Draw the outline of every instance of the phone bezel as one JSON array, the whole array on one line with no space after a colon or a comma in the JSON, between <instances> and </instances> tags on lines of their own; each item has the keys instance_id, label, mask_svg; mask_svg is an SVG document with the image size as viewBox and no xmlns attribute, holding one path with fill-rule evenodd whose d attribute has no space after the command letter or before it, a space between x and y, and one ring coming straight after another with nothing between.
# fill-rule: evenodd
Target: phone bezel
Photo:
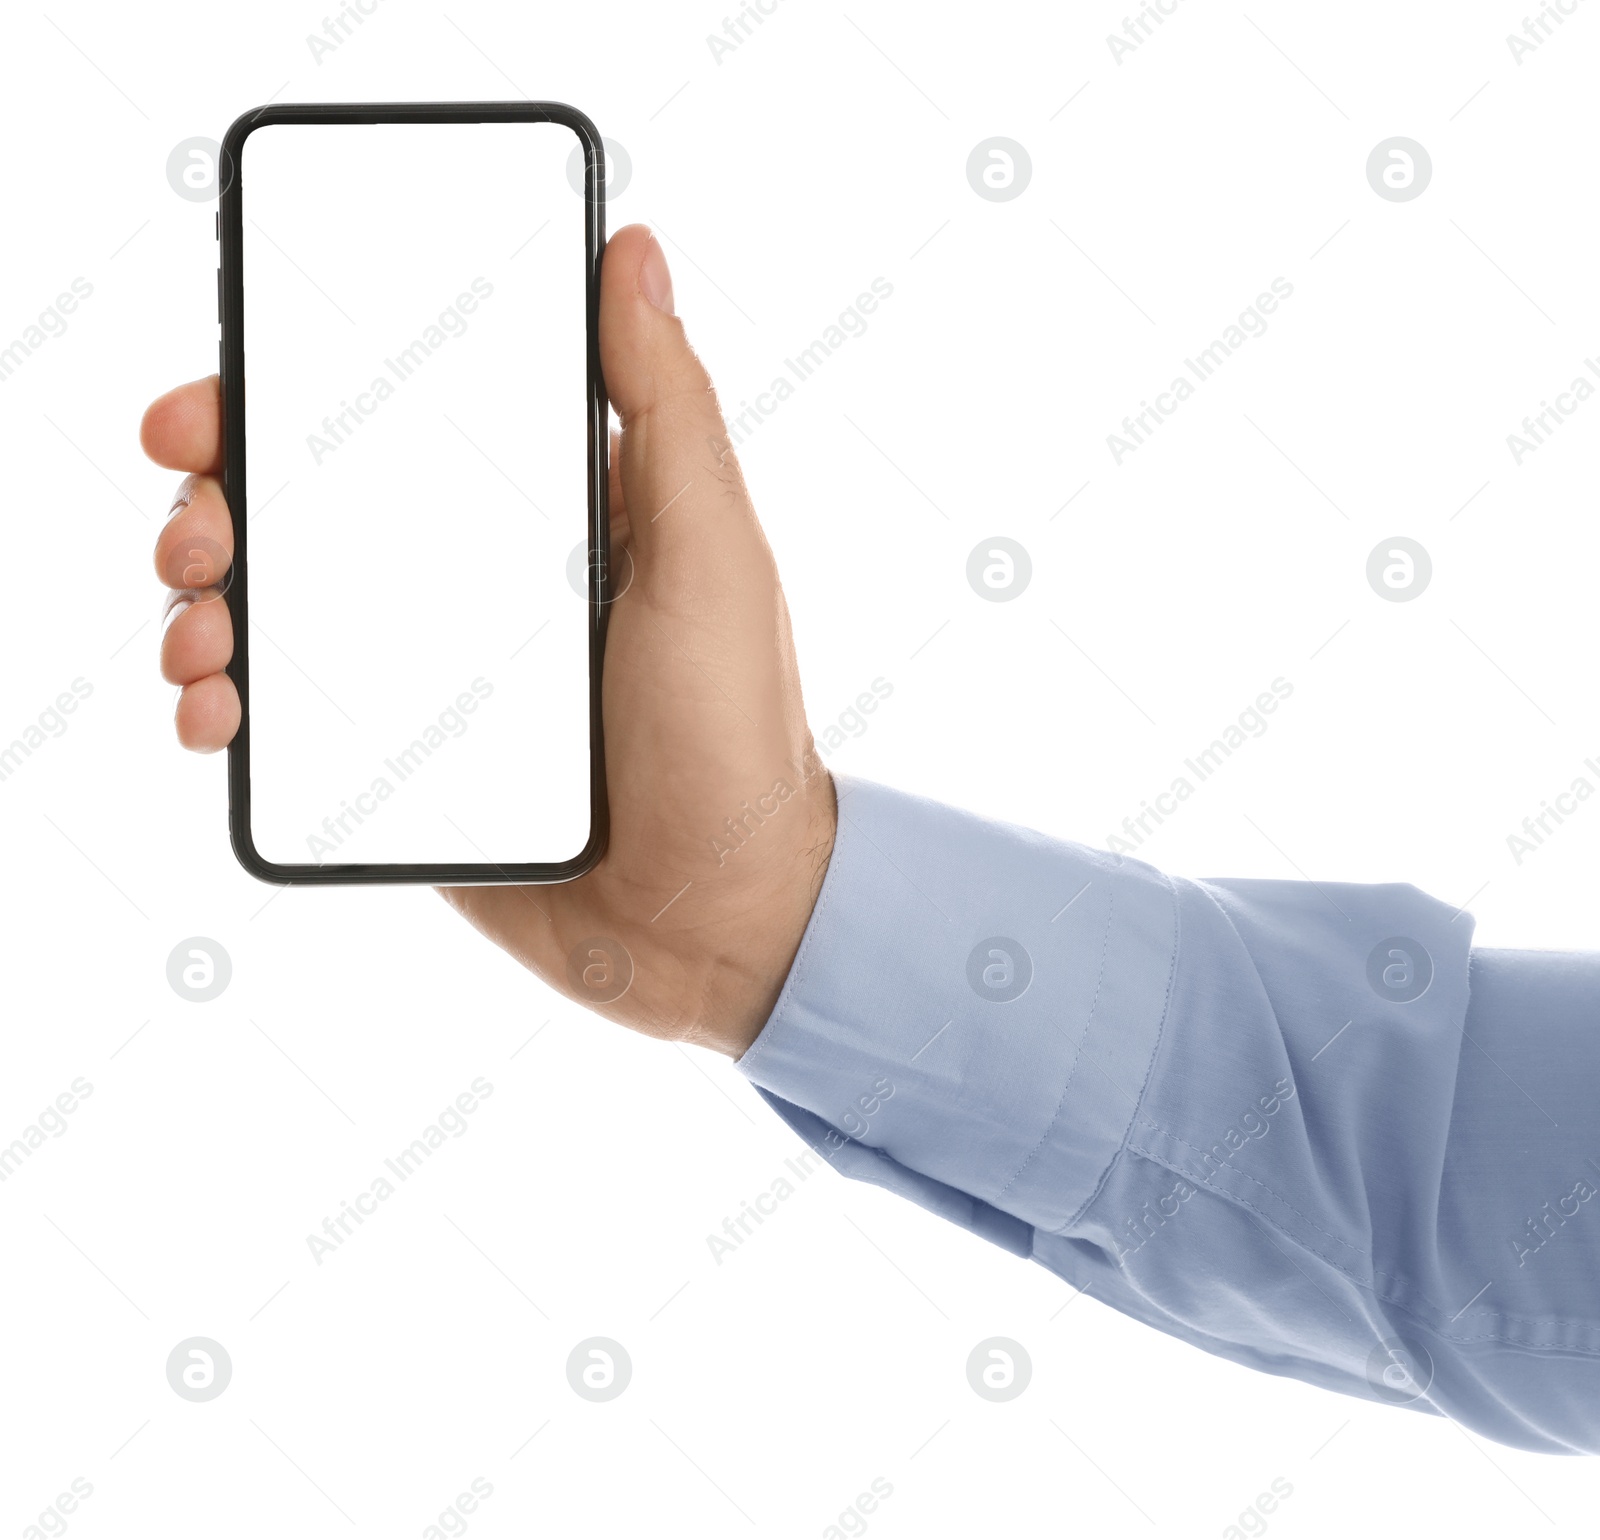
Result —
<instances>
[{"instance_id":1,"label":"phone bezel","mask_svg":"<svg viewBox=\"0 0 1600 1540\"><path fill-rule=\"evenodd\" d=\"M235 635L232 660L226 669L241 698L240 726L228 750L230 842L240 864L256 878L274 884L424 883L450 885L544 884L569 881L589 871L605 852L608 834L601 686L610 582L607 399L599 361L598 334L600 262L605 241L604 143L593 123L577 109L555 102L370 103L366 104L269 104L241 115L226 132L219 161L219 363L223 440L223 490L233 520L234 554L226 590ZM585 149L585 203L589 550L599 556L588 564L591 797L590 836L582 851L570 860L546 863L275 863L255 848L251 827L248 617L248 484L244 423L245 386L243 312L241 151L250 133L267 124L467 123L547 121L572 129Z\"/></svg>"}]
</instances>

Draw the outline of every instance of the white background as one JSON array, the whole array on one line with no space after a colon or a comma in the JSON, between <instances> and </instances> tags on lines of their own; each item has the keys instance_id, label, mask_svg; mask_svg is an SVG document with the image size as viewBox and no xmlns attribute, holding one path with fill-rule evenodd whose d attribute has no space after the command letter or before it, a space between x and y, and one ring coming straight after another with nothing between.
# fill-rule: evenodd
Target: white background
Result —
<instances>
[{"instance_id":1,"label":"white background","mask_svg":"<svg viewBox=\"0 0 1600 1540\"><path fill-rule=\"evenodd\" d=\"M611 221L658 221L688 326L735 411L881 276L893 297L748 439L741 456L785 576L818 735L880 675L894 692L833 765L1098 845L1280 675L1293 697L1139 854L1179 874L1410 880L1478 915L1480 944L1590 947L1600 814L1592 801L1519 866L1505 839L1600 751L1591 691L1595 402L1517 466L1505 438L1600 350L1593 211L1600 12L1584 6L1519 66L1505 42L1524 4L1184 4L1119 65L1106 45L1124 2L946 13L870 0L846 10L788 0L718 63L722 7L384 4L317 63L325 6L87 4L8 16L3 337L8 342L79 275L94 295L0 387L9 538L0 739L19 733L80 676L94 693L0 789L9 873L0 1139L10 1140L79 1075L94 1093L0 1190L1 1523L16 1533L77 1476L95 1487L69 1524L85 1535L418 1535L477 1476L494 1485L470 1533L820 1535L876 1476L894 1488L866 1525L882 1537L989 1532L1218 1535L1277 1477L1295 1489L1267 1523L1273 1534L1588 1532L1598 1483L1591 1465L1494 1448L1447 1423L1256 1375L1163 1338L890 1196L817 1174L720 1267L705 1242L798 1148L726 1062L630 1037L556 998L421 890L269 891L238 871L226 846L224 765L174 748L148 554L177 479L142 462L134 433L145 400L215 359L213 206L173 194L168 152L263 100L536 96L578 104L632 157ZM305 1239L479 1075L495 1087L458 1137L319 1268ZM1295 295L1147 444L1117 466L1105 438L1280 275ZM1024 1342L1036 1367L1027 1393L997 1407L966 1388L966 1354L990 1335ZM567 1388L566 1354L590 1335L624 1343L635 1375L621 1398L595 1406ZM166 1355L190 1335L224 1343L235 1373L220 1399L191 1405L167 1388ZM986 604L965 581L968 552L995 534L1023 543L1035 575L1018 600ZM1395 534L1426 546L1435 577L1413 603L1387 603L1366 584L1367 553ZM1371 148L1397 134L1427 146L1434 177L1414 202L1380 199L1364 174ZM208 1005L180 1000L165 978L172 947L198 934L232 956L232 984ZM1027 146L1033 179L1011 202L980 199L964 173L973 146L999 134Z\"/></svg>"}]
</instances>

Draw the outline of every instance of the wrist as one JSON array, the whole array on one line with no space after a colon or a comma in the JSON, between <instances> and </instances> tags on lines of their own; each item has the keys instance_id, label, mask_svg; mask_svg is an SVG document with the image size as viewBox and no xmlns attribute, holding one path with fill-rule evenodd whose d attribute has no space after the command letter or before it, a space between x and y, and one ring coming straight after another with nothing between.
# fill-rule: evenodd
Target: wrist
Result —
<instances>
[{"instance_id":1,"label":"wrist","mask_svg":"<svg viewBox=\"0 0 1600 1540\"><path fill-rule=\"evenodd\" d=\"M825 771L814 795L807 798L808 820L777 865L769 891L749 904L727 943L710 962L696 1040L736 1059L744 1055L760 1034L777 1003L808 926L827 873L837 832L837 801L832 779Z\"/></svg>"}]
</instances>

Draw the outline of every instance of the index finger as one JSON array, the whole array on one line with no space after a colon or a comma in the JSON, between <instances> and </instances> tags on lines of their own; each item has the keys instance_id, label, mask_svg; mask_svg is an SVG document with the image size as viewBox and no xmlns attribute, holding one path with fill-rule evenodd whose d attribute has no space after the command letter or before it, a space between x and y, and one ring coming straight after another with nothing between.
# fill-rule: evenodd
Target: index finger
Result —
<instances>
[{"instance_id":1,"label":"index finger","mask_svg":"<svg viewBox=\"0 0 1600 1540\"><path fill-rule=\"evenodd\" d=\"M140 440L145 453L156 463L170 469L214 475L221 471L221 419L218 375L214 374L168 391L148 406L141 423Z\"/></svg>"}]
</instances>

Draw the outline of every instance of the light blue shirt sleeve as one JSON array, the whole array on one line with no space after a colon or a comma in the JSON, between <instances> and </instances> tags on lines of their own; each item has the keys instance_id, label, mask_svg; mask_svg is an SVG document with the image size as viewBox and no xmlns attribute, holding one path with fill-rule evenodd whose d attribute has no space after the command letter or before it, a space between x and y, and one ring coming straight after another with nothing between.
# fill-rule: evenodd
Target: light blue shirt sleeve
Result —
<instances>
[{"instance_id":1,"label":"light blue shirt sleeve","mask_svg":"<svg viewBox=\"0 0 1600 1540\"><path fill-rule=\"evenodd\" d=\"M1177 880L1141 864L842 776L836 848L815 910L773 1015L738 1065L780 1116L842 1174L891 1189L1049 1270L1133 1318L1248 1367L1454 1419L1496 1440L1534 1451L1600 1454L1600 955L1472 950L1470 916L1405 885Z\"/></svg>"}]
</instances>

